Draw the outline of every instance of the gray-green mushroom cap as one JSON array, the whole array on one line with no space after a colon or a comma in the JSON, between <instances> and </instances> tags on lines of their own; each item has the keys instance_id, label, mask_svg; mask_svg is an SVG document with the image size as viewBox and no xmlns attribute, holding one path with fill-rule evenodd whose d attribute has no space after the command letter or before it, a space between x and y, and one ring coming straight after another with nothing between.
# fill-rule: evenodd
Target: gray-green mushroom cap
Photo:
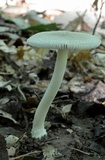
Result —
<instances>
[{"instance_id":1,"label":"gray-green mushroom cap","mask_svg":"<svg viewBox=\"0 0 105 160\"><path fill-rule=\"evenodd\" d=\"M92 35L87 33L79 32L62 31L50 31L46 32L41 32L34 35L30 37L27 41L28 44L34 47L50 49L61 49L78 50L82 50L95 48L99 46L101 42L101 41L96 35Z\"/></svg>"}]
</instances>

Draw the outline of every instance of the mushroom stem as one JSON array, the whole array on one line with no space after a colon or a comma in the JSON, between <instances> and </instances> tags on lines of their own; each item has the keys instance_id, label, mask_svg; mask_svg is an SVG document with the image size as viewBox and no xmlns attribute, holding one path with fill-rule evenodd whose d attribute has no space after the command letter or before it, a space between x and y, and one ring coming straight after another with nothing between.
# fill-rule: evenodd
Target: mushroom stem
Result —
<instances>
[{"instance_id":1,"label":"mushroom stem","mask_svg":"<svg viewBox=\"0 0 105 160\"><path fill-rule=\"evenodd\" d=\"M62 82L63 77L65 72L67 61L68 56L67 49L61 49L63 50L59 50L58 52L56 61L53 75L50 83L41 101L42 102L40 102L35 114L33 122L32 131L31 131L33 139L34 138L40 138L45 135L47 134L46 129L45 130L44 125L45 119L51 104L57 93L59 89Z\"/></svg>"}]
</instances>

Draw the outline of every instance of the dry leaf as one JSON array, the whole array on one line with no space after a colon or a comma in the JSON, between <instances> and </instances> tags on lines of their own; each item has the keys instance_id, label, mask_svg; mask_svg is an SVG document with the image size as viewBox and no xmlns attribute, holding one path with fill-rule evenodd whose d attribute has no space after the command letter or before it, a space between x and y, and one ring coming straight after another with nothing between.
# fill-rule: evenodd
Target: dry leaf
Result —
<instances>
[{"instance_id":1,"label":"dry leaf","mask_svg":"<svg viewBox=\"0 0 105 160\"><path fill-rule=\"evenodd\" d=\"M8 147L15 145L16 143L19 139L18 137L13 135L10 135L5 138L7 146L10 146Z\"/></svg>"},{"instance_id":2,"label":"dry leaf","mask_svg":"<svg viewBox=\"0 0 105 160\"><path fill-rule=\"evenodd\" d=\"M54 146L50 145L45 145L43 148L43 153L44 159L42 160L54 160L57 155L59 154L57 150Z\"/></svg>"},{"instance_id":3,"label":"dry leaf","mask_svg":"<svg viewBox=\"0 0 105 160\"><path fill-rule=\"evenodd\" d=\"M63 106L61 112L62 116L65 118L66 118L71 110L72 106L72 104L68 104L68 105Z\"/></svg>"},{"instance_id":4,"label":"dry leaf","mask_svg":"<svg viewBox=\"0 0 105 160\"><path fill-rule=\"evenodd\" d=\"M6 44L6 42L5 44L3 40L0 40L0 50L6 53L16 53L16 49L15 46L11 46L11 48L9 45L9 48Z\"/></svg>"},{"instance_id":5,"label":"dry leaf","mask_svg":"<svg viewBox=\"0 0 105 160\"><path fill-rule=\"evenodd\" d=\"M11 114L8 113L1 110L0 111L0 116L11 120L16 124L18 124L18 122L13 118Z\"/></svg>"}]
</instances>

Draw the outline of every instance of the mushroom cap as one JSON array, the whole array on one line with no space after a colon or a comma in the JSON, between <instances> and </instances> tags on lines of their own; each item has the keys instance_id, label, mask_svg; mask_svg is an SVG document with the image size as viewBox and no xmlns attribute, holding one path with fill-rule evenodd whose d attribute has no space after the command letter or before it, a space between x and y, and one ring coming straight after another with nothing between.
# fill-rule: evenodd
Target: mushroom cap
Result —
<instances>
[{"instance_id":1,"label":"mushroom cap","mask_svg":"<svg viewBox=\"0 0 105 160\"><path fill-rule=\"evenodd\" d=\"M34 47L50 49L63 49L78 50L82 50L95 48L99 46L101 42L101 41L97 36L86 33L80 32L61 31L50 31L46 32L41 32L34 35L29 38L28 37L27 43L32 46Z\"/></svg>"}]
</instances>

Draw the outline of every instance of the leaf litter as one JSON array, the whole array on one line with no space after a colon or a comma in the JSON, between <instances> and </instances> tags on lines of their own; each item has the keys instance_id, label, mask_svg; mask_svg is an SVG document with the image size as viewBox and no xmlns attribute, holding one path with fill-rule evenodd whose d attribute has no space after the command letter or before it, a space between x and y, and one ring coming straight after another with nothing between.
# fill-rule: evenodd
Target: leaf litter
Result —
<instances>
[{"instance_id":1,"label":"leaf litter","mask_svg":"<svg viewBox=\"0 0 105 160\"><path fill-rule=\"evenodd\" d=\"M0 142L3 146L0 150L0 157L3 157L2 160L13 160L17 159L30 160L36 159L49 160L54 160L58 159L63 160L67 160L71 159L78 160L88 160L92 159L96 160L105 159L105 62L104 64L105 58L104 53L105 47L104 40L105 36L103 30L105 29L103 16L98 19L102 8L98 12L94 9L98 4L94 0L93 11L76 12L72 12L73 17L69 12L61 12L61 15L55 17L53 20L47 17L47 10L44 14L40 12L41 18L35 10L28 13L17 17L8 17L5 12L1 13L0 32L0 88L1 92L0 97ZM48 131L48 135L40 140L31 138L30 132L34 113L48 85L53 72L55 57L54 51L43 50L30 47L26 43L27 38L33 34L45 30L57 30L59 29L63 29L71 31L83 31L92 33L93 29L95 33L102 38L102 44L97 49L89 51L84 51L76 52L71 56L69 57L64 79L60 89L51 107L46 119L46 127ZM68 15L65 20L65 15Z\"/></svg>"}]
</instances>

